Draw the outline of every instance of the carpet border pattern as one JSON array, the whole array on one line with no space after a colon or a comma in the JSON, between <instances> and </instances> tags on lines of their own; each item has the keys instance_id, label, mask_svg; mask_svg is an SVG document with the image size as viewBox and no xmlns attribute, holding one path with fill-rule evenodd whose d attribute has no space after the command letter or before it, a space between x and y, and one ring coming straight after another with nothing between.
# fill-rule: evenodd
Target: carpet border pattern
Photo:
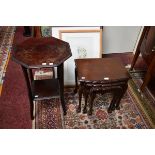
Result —
<instances>
[{"instance_id":1,"label":"carpet border pattern","mask_svg":"<svg viewBox=\"0 0 155 155\"><path fill-rule=\"evenodd\" d=\"M2 26L4 27L0 27L1 36L0 47L0 60L1 58L0 63L0 95L1 97L2 87L4 81L6 70L10 57L10 55L12 47L15 31L16 27L14 26Z\"/></svg>"},{"instance_id":2,"label":"carpet border pattern","mask_svg":"<svg viewBox=\"0 0 155 155\"><path fill-rule=\"evenodd\" d=\"M133 104L137 110L137 111L139 114L139 115L143 121L146 127L146 129L155 128L154 124L147 113L147 112L142 105L145 103L141 103L144 101L139 97L141 97L139 93L138 92L137 88L133 81L134 80L129 80L128 87L128 92L127 92L131 97L133 101L134 104ZM66 116L62 116L62 114L60 114L61 116L60 115L61 119L61 125L62 123L61 127L63 127L60 129L66 129L65 127L65 123L64 125L66 118ZM41 125L40 127L36 124L35 124L37 128L42 128ZM42 125L44 126L43 128L47 128L45 127L47 125ZM59 106L61 107L60 103ZM59 120L60 122L60 117ZM38 121L37 119L36 121Z\"/></svg>"},{"instance_id":3,"label":"carpet border pattern","mask_svg":"<svg viewBox=\"0 0 155 155\"><path fill-rule=\"evenodd\" d=\"M155 109L148 99L149 98L145 96L145 94L138 91L138 88L133 80L129 80L129 85L128 85L131 95L133 95L135 99L136 102L134 102L138 104L136 104L145 121L146 121L149 126L149 128L155 128ZM151 98L151 93L149 97Z\"/></svg>"}]
</instances>

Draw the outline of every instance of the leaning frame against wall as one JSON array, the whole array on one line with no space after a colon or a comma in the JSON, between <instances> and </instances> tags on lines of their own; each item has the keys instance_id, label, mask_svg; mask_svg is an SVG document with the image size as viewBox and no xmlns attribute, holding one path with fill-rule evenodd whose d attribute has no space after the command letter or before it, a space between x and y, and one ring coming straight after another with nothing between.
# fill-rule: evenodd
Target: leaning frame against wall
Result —
<instances>
[{"instance_id":1,"label":"leaning frame against wall","mask_svg":"<svg viewBox=\"0 0 155 155\"><path fill-rule=\"evenodd\" d=\"M65 85L74 85L75 83L74 66L75 66L74 61L74 59L79 58L98 58L102 57L103 50L102 45L102 31L104 30L99 27L98 29L66 29L61 27L61 29L58 29L58 36L52 36L63 40L67 42L69 42L71 49L72 53L72 57L65 62L64 67L64 79Z\"/></svg>"}]
</instances>

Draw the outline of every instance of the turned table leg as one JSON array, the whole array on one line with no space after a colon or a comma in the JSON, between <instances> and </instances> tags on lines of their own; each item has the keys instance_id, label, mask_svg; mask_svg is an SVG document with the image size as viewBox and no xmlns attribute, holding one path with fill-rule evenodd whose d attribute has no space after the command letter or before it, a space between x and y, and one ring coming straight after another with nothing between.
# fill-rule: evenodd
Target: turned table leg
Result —
<instances>
[{"instance_id":1,"label":"turned table leg","mask_svg":"<svg viewBox=\"0 0 155 155\"><path fill-rule=\"evenodd\" d=\"M125 94L128 87L128 86L127 82L123 87L122 85L122 91L121 91L119 96L118 94L118 98L116 102L115 107L116 110L120 110L120 106L119 108L120 102L121 100L124 95Z\"/></svg>"},{"instance_id":2,"label":"turned table leg","mask_svg":"<svg viewBox=\"0 0 155 155\"><path fill-rule=\"evenodd\" d=\"M93 107L93 103L96 95L95 92L91 91L93 92L90 92L90 101L89 105L90 103L90 108L88 114L88 115L92 115Z\"/></svg>"},{"instance_id":3,"label":"turned table leg","mask_svg":"<svg viewBox=\"0 0 155 155\"><path fill-rule=\"evenodd\" d=\"M108 109L108 113L111 113L114 109L115 111L116 104L119 98L120 98L120 94L122 93L121 87L119 88L113 88L112 92L113 90L113 96L112 100Z\"/></svg>"},{"instance_id":4,"label":"turned table leg","mask_svg":"<svg viewBox=\"0 0 155 155\"><path fill-rule=\"evenodd\" d=\"M74 93L77 93L78 86L77 73L77 68L75 68L75 86Z\"/></svg>"},{"instance_id":5,"label":"turned table leg","mask_svg":"<svg viewBox=\"0 0 155 155\"><path fill-rule=\"evenodd\" d=\"M84 91L83 95L84 94L85 103L83 111L83 113L87 113L87 103L89 92L89 88L85 88Z\"/></svg>"},{"instance_id":6,"label":"turned table leg","mask_svg":"<svg viewBox=\"0 0 155 155\"><path fill-rule=\"evenodd\" d=\"M77 111L78 113L81 112L81 103L83 91L83 83L80 83L78 92L79 98L79 103Z\"/></svg>"}]
</instances>

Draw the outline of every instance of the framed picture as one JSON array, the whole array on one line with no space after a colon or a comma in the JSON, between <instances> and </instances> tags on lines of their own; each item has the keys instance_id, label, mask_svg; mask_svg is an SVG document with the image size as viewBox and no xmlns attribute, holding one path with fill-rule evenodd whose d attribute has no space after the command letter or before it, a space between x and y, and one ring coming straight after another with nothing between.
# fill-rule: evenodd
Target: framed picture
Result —
<instances>
[{"instance_id":1,"label":"framed picture","mask_svg":"<svg viewBox=\"0 0 155 155\"><path fill-rule=\"evenodd\" d=\"M95 30L95 29L84 30L80 29L81 30L59 30L59 39L61 39L69 43L71 48L72 53L72 57L69 58L64 64L64 81L65 85L74 85L75 83L75 74L74 70L75 68L74 59L81 58L99 58L101 57L103 52L102 45L102 30L100 29Z\"/></svg>"}]
</instances>

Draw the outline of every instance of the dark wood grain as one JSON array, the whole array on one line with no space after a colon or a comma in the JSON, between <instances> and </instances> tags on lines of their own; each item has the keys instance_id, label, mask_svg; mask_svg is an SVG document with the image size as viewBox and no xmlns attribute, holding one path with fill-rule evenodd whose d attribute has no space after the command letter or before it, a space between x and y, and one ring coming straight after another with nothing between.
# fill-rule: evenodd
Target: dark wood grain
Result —
<instances>
[{"instance_id":1,"label":"dark wood grain","mask_svg":"<svg viewBox=\"0 0 155 155\"><path fill-rule=\"evenodd\" d=\"M77 69L79 82L83 80L82 77L85 77L84 81L104 81L104 78L108 77L110 81L114 80L123 79L128 79L129 75L127 71L119 58L93 58L89 59L76 59L75 62Z\"/></svg>"},{"instance_id":2,"label":"dark wood grain","mask_svg":"<svg viewBox=\"0 0 155 155\"><path fill-rule=\"evenodd\" d=\"M66 107L64 99L64 66L62 62L61 65L58 66L57 75L59 80L60 88L60 94L61 102L64 114L65 116L66 114Z\"/></svg>"},{"instance_id":3,"label":"dark wood grain","mask_svg":"<svg viewBox=\"0 0 155 155\"><path fill-rule=\"evenodd\" d=\"M66 60L72 55L71 52L70 47L68 43L61 40L57 39L53 37L48 37L46 38L31 38L25 41L19 45L15 47L15 49L13 55L13 59L18 63L26 67L27 68L32 68L51 67L56 67L62 63ZM46 63L46 65L41 65L44 63ZM53 63L51 66L50 63Z\"/></svg>"},{"instance_id":4,"label":"dark wood grain","mask_svg":"<svg viewBox=\"0 0 155 155\"><path fill-rule=\"evenodd\" d=\"M15 47L13 55L13 60L21 65L23 70L28 89L29 97L31 107L31 116L32 120L34 118L33 113L33 100L40 100L49 99L57 97L60 97L63 110L64 114L66 114L66 108L64 100L64 70L63 65L64 61L68 59L72 54L70 48L69 43L63 41L52 37L49 37L41 38L39 32L37 35L38 29L40 27L36 27L37 32L35 32L35 38L31 38L23 42L17 46ZM54 79L42 80L34 80L33 78L33 74L32 69L39 68L50 68L54 70L54 66L57 70L57 78L55 78L55 74L53 78Z\"/></svg>"},{"instance_id":5,"label":"dark wood grain","mask_svg":"<svg viewBox=\"0 0 155 155\"><path fill-rule=\"evenodd\" d=\"M76 59L75 62L75 81L76 85L75 88L75 92L77 92L78 85L78 81L80 83L78 92L79 94L79 105L77 111L77 112L81 112L81 99L83 94L83 96L85 100L85 102L83 113L87 113L87 105L88 97L90 98L89 105L89 109L88 114L92 116L93 106L93 102L95 98L96 94L103 94L109 92L113 94L113 97L108 109L109 113L116 109L119 109L119 104L121 99L126 91L127 87L127 83L130 77L127 71L121 62L118 58L92 58L90 59Z\"/></svg>"},{"instance_id":6,"label":"dark wood grain","mask_svg":"<svg viewBox=\"0 0 155 155\"><path fill-rule=\"evenodd\" d=\"M141 35L141 37L138 44L133 60L131 66L130 71L132 71L133 70L139 56L141 54L146 63L148 67L145 75L143 83L140 89L142 90L140 91L144 91L144 90L150 81L152 77L155 77L155 68L154 70L155 66L155 26L145 26Z\"/></svg>"},{"instance_id":7,"label":"dark wood grain","mask_svg":"<svg viewBox=\"0 0 155 155\"><path fill-rule=\"evenodd\" d=\"M32 92L34 100L41 100L55 98L60 97L59 86L59 81L56 79L47 79L45 80L34 80L32 84Z\"/></svg>"}]
</instances>

